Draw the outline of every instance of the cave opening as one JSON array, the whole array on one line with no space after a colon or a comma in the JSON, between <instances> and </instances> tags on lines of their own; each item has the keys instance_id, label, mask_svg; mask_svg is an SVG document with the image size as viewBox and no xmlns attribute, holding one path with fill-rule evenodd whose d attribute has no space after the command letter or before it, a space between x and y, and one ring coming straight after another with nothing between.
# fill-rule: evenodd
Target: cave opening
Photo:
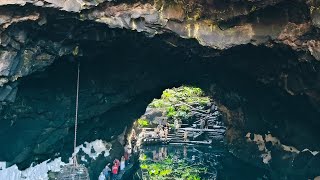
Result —
<instances>
[{"instance_id":1,"label":"cave opening","mask_svg":"<svg viewBox=\"0 0 320 180\"><path fill-rule=\"evenodd\" d=\"M111 147L110 156L90 161L91 177L96 178L106 162L119 155L122 146L118 139L121 134L126 134L125 127L130 128L135 120L145 113L146 108L154 98L159 98L165 89L187 85L201 88L204 93L216 101L227 128L225 139L228 143L228 151L245 163L252 164L260 168L262 176L282 176L313 177L318 168L298 172L289 162L280 162L276 160L289 156L288 161L294 160L295 155L287 154L291 147L300 151L307 148L314 150L319 149L318 129L319 125L319 113L305 94L301 94L297 84L301 83L299 78L286 79L286 74L297 74L308 77L318 74L311 69L317 68L307 62L296 64L297 55L286 47L269 47L248 45L239 46L222 52L201 46L193 40L184 40L168 33L150 38L141 33L110 29L103 25L77 22L71 31L65 24L77 20L70 18L69 20L63 19L63 23L56 20L36 30L35 37L45 37L47 33L52 33L51 40L63 40L66 45L75 45L80 49L76 56L64 55L41 72L36 72L19 80L19 88L15 102L2 106L1 114L4 120L0 121L2 129L0 139L7 146L0 150L0 161L5 161L10 165L16 164L22 169L28 168L32 162L40 163L48 159L60 157L66 163L72 152L73 125L76 73L76 61L81 63L79 130L79 144L95 141L102 138ZM10 137L14 137L15 143L10 143ZM307 73L301 69L311 70ZM91 144L83 145L92 148ZM295 95L291 97L292 89ZM272 155L272 160L268 159Z\"/></svg>"},{"instance_id":2,"label":"cave opening","mask_svg":"<svg viewBox=\"0 0 320 180\"><path fill-rule=\"evenodd\" d=\"M153 99L146 109L144 114L133 123L133 127L129 130L126 148L132 149L133 152L139 152L139 165L138 170L134 173L134 178L141 179L221 179L232 179L240 177L246 179L261 177L266 176L267 172L262 169L254 168L250 165L236 158L226 150L225 137L226 127L223 120L224 118L219 110L219 108L214 100L204 94L201 88L189 86L182 86L164 90L159 99ZM256 170L252 174L252 168Z\"/></svg>"}]
</instances>

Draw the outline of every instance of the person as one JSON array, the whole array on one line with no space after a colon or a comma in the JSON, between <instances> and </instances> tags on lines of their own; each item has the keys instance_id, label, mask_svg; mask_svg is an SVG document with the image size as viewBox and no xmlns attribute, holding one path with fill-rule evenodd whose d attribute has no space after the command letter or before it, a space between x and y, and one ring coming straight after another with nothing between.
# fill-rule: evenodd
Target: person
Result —
<instances>
[{"instance_id":1,"label":"person","mask_svg":"<svg viewBox=\"0 0 320 180\"><path fill-rule=\"evenodd\" d=\"M129 148L133 147L136 147L137 145L137 139L133 139L131 142L131 147Z\"/></svg>"},{"instance_id":2,"label":"person","mask_svg":"<svg viewBox=\"0 0 320 180\"><path fill-rule=\"evenodd\" d=\"M165 140L167 140L168 134L168 126L165 126L164 131Z\"/></svg>"},{"instance_id":3,"label":"person","mask_svg":"<svg viewBox=\"0 0 320 180\"><path fill-rule=\"evenodd\" d=\"M187 141L188 133L187 131L184 131L184 141Z\"/></svg>"},{"instance_id":4,"label":"person","mask_svg":"<svg viewBox=\"0 0 320 180\"><path fill-rule=\"evenodd\" d=\"M114 165L113 164L112 169L113 179L117 179L118 171L118 166L115 162Z\"/></svg>"},{"instance_id":5,"label":"person","mask_svg":"<svg viewBox=\"0 0 320 180\"><path fill-rule=\"evenodd\" d=\"M171 124L167 123L164 125L164 130L165 128L169 129L170 125Z\"/></svg>"},{"instance_id":6,"label":"person","mask_svg":"<svg viewBox=\"0 0 320 180\"><path fill-rule=\"evenodd\" d=\"M125 157L123 156L122 155L120 165L120 169L121 171L124 170L125 166Z\"/></svg>"},{"instance_id":7,"label":"person","mask_svg":"<svg viewBox=\"0 0 320 180\"><path fill-rule=\"evenodd\" d=\"M128 165L129 163L129 155L128 151L126 151L124 152L125 164Z\"/></svg>"},{"instance_id":8,"label":"person","mask_svg":"<svg viewBox=\"0 0 320 180\"><path fill-rule=\"evenodd\" d=\"M165 133L161 127L159 134L161 139L162 138L163 138L165 134Z\"/></svg>"},{"instance_id":9,"label":"person","mask_svg":"<svg viewBox=\"0 0 320 180\"><path fill-rule=\"evenodd\" d=\"M120 161L117 159L115 159L113 163L116 165L117 165L118 169L120 165Z\"/></svg>"},{"instance_id":10,"label":"person","mask_svg":"<svg viewBox=\"0 0 320 180\"><path fill-rule=\"evenodd\" d=\"M210 112L213 113L216 111L217 111L218 107L217 106L213 104L210 109Z\"/></svg>"},{"instance_id":11,"label":"person","mask_svg":"<svg viewBox=\"0 0 320 180\"><path fill-rule=\"evenodd\" d=\"M131 139L131 143L134 143L132 142L137 140L136 133L134 129L132 129Z\"/></svg>"},{"instance_id":12,"label":"person","mask_svg":"<svg viewBox=\"0 0 320 180\"><path fill-rule=\"evenodd\" d=\"M129 145L130 143L132 147L136 146L137 140L138 140L137 137L136 133L134 129L132 129L132 133L131 134L129 142L130 141Z\"/></svg>"},{"instance_id":13,"label":"person","mask_svg":"<svg viewBox=\"0 0 320 180\"><path fill-rule=\"evenodd\" d=\"M124 153L127 153L129 150L129 144L128 144L124 146Z\"/></svg>"},{"instance_id":14,"label":"person","mask_svg":"<svg viewBox=\"0 0 320 180\"><path fill-rule=\"evenodd\" d=\"M206 117L204 121L205 121L204 125L205 123L205 129L208 129L209 123L207 118Z\"/></svg>"},{"instance_id":15,"label":"person","mask_svg":"<svg viewBox=\"0 0 320 180\"><path fill-rule=\"evenodd\" d=\"M135 153L139 152L138 151L138 147L136 146L134 146L133 151Z\"/></svg>"},{"instance_id":16,"label":"person","mask_svg":"<svg viewBox=\"0 0 320 180\"><path fill-rule=\"evenodd\" d=\"M106 180L110 180L110 173L111 169L109 167L110 163L108 163L105 167L102 172L103 172L104 175Z\"/></svg>"},{"instance_id":17,"label":"person","mask_svg":"<svg viewBox=\"0 0 320 180\"><path fill-rule=\"evenodd\" d=\"M158 137L159 133L159 130L157 126L155 129L154 127L154 136L155 134L154 138Z\"/></svg>"},{"instance_id":18,"label":"person","mask_svg":"<svg viewBox=\"0 0 320 180\"><path fill-rule=\"evenodd\" d=\"M132 153L132 146L128 146L128 152L127 150L129 157L130 157Z\"/></svg>"},{"instance_id":19,"label":"person","mask_svg":"<svg viewBox=\"0 0 320 180\"><path fill-rule=\"evenodd\" d=\"M201 119L200 122L200 128L203 129L204 129L204 127L205 123L203 119Z\"/></svg>"},{"instance_id":20,"label":"person","mask_svg":"<svg viewBox=\"0 0 320 180\"><path fill-rule=\"evenodd\" d=\"M144 138L145 138L146 133L146 129L142 129L141 135L143 139Z\"/></svg>"},{"instance_id":21,"label":"person","mask_svg":"<svg viewBox=\"0 0 320 180\"><path fill-rule=\"evenodd\" d=\"M106 180L106 179L103 173L101 172L98 178L98 180Z\"/></svg>"},{"instance_id":22,"label":"person","mask_svg":"<svg viewBox=\"0 0 320 180\"><path fill-rule=\"evenodd\" d=\"M176 132L179 128L179 123L177 119L175 119L174 121L174 125Z\"/></svg>"},{"instance_id":23,"label":"person","mask_svg":"<svg viewBox=\"0 0 320 180\"><path fill-rule=\"evenodd\" d=\"M160 132L164 130L164 126L161 124L158 125L159 133L160 135Z\"/></svg>"}]
</instances>

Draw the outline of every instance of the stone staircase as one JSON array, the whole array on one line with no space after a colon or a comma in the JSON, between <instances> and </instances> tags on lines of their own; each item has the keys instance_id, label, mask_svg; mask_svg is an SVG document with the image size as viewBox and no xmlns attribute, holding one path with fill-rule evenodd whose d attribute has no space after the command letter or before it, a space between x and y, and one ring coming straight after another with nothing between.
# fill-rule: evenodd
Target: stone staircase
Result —
<instances>
[{"instance_id":1,"label":"stone staircase","mask_svg":"<svg viewBox=\"0 0 320 180\"><path fill-rule=\"evenodd\" d=\"M167 139L158 137L152 137L148 136L144 141L146 144L149 143L162 143L160 142L167 143L185 143L208 144L209 141L216 140L222 140L224 137L226 129L221 121L218 121L218 116L220 115L218 111L215 112L206 114L195 112L196 115L199 120L196 121L192 124L183 124L179 125L182 126L177 130L170 129L168 136L167 134ZM201 120L206 120L208 123L208 128L206 129L201 129L201 125L200 124ZM153 129L151 128L143 128L150 134L152 134ZM184 136L185 132L187 132L187 141L185 141Z\"/></svg>"}]
</instances>

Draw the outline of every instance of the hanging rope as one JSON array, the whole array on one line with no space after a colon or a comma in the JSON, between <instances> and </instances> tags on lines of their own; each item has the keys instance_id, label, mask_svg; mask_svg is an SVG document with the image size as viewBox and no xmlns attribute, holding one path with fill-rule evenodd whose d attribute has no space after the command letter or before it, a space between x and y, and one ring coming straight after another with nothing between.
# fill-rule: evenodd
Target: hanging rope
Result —
<instances>
[{"instance_id":1,"label":"hanging rope","mask_svg":"<svg viewBox=\"0 0 320 180\"><path fill-rule=\"evenodd\" d=\"M79 93L79 89L80 81L79 83L80 75L80 63L78 63L77 78L77 82L76 99L76 106L75 117L75 121L74 138L74 154L76 149L77 136L77 132L78 118L78 105ZM76 155L74 155L73 160L73 165L76 166L78 165Z\"/></svg>"}]
</instances>

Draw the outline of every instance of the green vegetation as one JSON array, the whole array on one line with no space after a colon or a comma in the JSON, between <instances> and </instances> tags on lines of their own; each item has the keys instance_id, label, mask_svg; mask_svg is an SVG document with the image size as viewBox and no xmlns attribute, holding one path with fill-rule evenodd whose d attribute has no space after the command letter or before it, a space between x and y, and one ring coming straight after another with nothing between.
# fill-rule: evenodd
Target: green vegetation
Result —
<instances>
[{"instance_id":1,"label":"green vegetation","mask_svg":"<svg viewBox=\"0 0 320 180\"><path fill-rule=\"evenodd\" d=\"M140 157L141 164L140 166L143 171L147 171L148 174L151 180L169 179L194 180L200 180L200 174L206 172L206 168L202 168L197 166L188 165L186 161L184 160L180 160L177 162L173 161L171 156L168 156L167 158L159 162L155 162L145 157L143 160Z\"/></svg>"},{"instance_id":2,"label":"green vegetation","mask_svg":"<svg viewBox=\"0 0 320 180\"><path fill-rule=\"evenodd\" d=\"M141 154L139 158L140 161L144 161L147 160L147 156L145 154Z\"/></svg>"},{"instance_id":3,"label":"green vegetation","mask_svg":"<svg viewBox=\"0 0 320 180\"><path fill-rule=\"evenodd\" d=\"M200 180L201 178L199 176L193 175L191 175L187 177L187 180Z\"/></svg>"},{"instance_id":4,"label":"green vegetation","mask_svg":"<svg viewBox=\"0 0 320 180\"><path fill-rule=\"evenodd\" d=\"M177 114L177 112L175 108L176 107L170 106L169 107L168 106L166 110L167 116L167 117L172 118L176 116Z\"/></svg>"},{"instance_id":5,"label":"green vegetation","mask_svg":"<svg viewBox=\"0 0 320 180\"><path fill-rule=\"evenodd\" d=\"M149 106L153 107L154 108L162 108L167 106L168 105L170 104L165 103L165 101L161 99L157 99L159 100L153 100L153 101Z\"/></svg>"},{"instance_id":6,"label":"green vegetation","mask_svg":"<svg viewBox=\"0 0 320 180\"><path fill-rule=\"evenodd\" d=\"M188 113L190 112L192 107L199 106L206 106L210 103L211 99L210 98L205 96L203 91L200 88L187 86L182 86L182 87L170 89L166 89L163 93L160 99L154 99L150 105L149 106L149 107L154 108L159 108L164 109L169 120L178 119L186 119L189 117Z\"/></svg>"},{"instance_id":7,"label":"green vegetation","mask_svg":"<svg viewBox=\"0 0 320 180\"><path fill-rule=\"evenodd\" d=\"M141 119L141 118L137 120L138 123L140 127L147 127L149 125L149 121L146 119Z\"/></svg>"}]
</instances>

